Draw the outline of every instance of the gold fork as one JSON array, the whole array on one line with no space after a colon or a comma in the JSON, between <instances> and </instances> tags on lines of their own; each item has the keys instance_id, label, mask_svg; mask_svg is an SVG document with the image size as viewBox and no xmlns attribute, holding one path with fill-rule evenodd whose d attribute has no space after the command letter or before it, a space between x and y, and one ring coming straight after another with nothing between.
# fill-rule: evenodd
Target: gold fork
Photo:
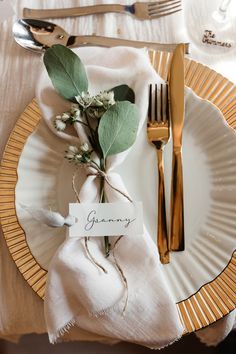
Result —
<instances>
[{"instance_id":1,"label":"gold fork","mask_svg":"<svg viewBox=\"0 0 236 354\"><path fill-rule=\"evenodd\" d=\"M104 4L88 6L76 7L72 8L54 9L37 9L23 8L23 17L28 18L36 18L38 19L51 18L74 17L95 14L112 12L121 13L127 13L141 20L154 19L173 14L182 10L181 5L181 0L160 0L153 2L137 2L131 5L111 4Z\"/></svg>"},{"instance_id":2,"label":"gold fork","mask_svg":"<svg viewBox=\"0 0 236 354\"><path fill-rule=\"evenodd\" d=\"M169 115L168 92L168 84L162 85L161 83L160 92L159 94L156 83L155 85L150 84L149 91L149 105L148 112L147 133L149 142L155 146L157 152L158 168L159 181L158 190L158 214L157 237L157 242L160 258L161 263L165 264L169 263L169 255L168 238L166 217L165 196L164 176L163 161L163 149L169 139Z\"/></svg>"}]
</instances>

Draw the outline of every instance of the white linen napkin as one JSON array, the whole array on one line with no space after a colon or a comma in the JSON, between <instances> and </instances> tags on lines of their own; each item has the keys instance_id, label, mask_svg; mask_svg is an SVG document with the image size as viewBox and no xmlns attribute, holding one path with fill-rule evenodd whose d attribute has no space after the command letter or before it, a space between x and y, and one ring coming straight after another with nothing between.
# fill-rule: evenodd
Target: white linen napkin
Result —
<instances>
[{"instance_id":1,"label":"white linen napkin","mask_svg":"<svg viewBox=\"0 0 236 354\"><path fill-rule=\"evenodd\" d=\"M102 240L92 239L89 243L90 250L100 264L108 271L107 275L96 267L87 256L83 242L79 239L66 239L55 255L49 267L45 301L45 317L50 341L55 342L67 331L73 326L108 337L138 343L153 348L160 348L171 343L182 335L183 328L178 315L177 308L169 292L163 276L156 247L146 229L144 234L123 238L119 242L116 248L115 255L123 271L128 283L128 303L124 315L122 311L126 297L126 289L112 257L105 259ZM93 48L83 48L75 51L86 65L86 69L90 84L89 91L93 94L105 89L109 89L120 84L126 84L133 88L140 114L139 133L143 126L147 114L148 94L148 83L161 81L150 64L146 51L123 47L111 48L113 49ZM53 121L55 115L68 108L68 104L53 91L50 81L44 71L38 84L37 95L38 102L45 120L54 133L71 142L81 142L80 131L77 126L78 138L55 131ZM114 170L125 158L130 150L115 156L111 156L108 160L106 173L110 183L127 194L121 178ZM81 202L91 202L98 201L98 178L94 176L88 176L79 194ZM109 184L105 183L106 194L110 202L122 200L127 201L125 197L112 189Z\"/></svg>"}]
</instances>

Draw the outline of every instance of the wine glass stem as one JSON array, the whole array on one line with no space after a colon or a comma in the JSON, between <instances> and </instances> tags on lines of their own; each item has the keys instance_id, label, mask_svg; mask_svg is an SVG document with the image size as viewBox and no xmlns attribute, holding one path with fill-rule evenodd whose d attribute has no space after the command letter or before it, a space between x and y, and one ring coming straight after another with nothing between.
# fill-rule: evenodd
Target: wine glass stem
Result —
<instances>
[{"instance_id":1,"label":"wine glass stem","mask_svg":"<svg viewBox=\"0 0 236 354\"><path fill-rule=\"evenodd\" d=\"M231 1L232 0L223 0L220 5L219 7L219 11L222 12L226 12L229 5Z\"/></svg>"}]
</instances>

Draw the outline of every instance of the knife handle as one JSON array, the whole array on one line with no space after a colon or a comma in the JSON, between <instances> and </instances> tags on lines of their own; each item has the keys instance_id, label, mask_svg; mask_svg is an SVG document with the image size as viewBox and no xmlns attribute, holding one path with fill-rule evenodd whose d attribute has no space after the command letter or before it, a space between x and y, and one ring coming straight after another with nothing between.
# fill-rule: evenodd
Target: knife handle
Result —
<instances>
[{"instance_id":1,"label":"knife handle","mask_svg":"<svg viewBox=\"0 0 236 354\"><path fill-rule=\"evenodd\" d=\"M145 47L160 51L164 51L173 52L178 44L168 43L161 44L163 43L150 42L124 39L100 36L89 35L79 36L70 36L67 45L68 47L87 46L100 46L105 47L124 46L128 46L138 48L143 48ZM189 51L189 43L185 43L185 50L187 54Z\"/></svg>"},{"instance_id":2,"label":"knife handle","mask_svg":"<svg viewBox=\"0 0 236 354\"><path fill-rule=\"evenodd\" d=\"M173 151L172 160L172 170L171 193L171 200L170 231L170 247L171 251L182 251L185 249L184 234L184 211L183 188L183 182L182 159L182 152L180 148Z\"/></svg>"}]
</instances>

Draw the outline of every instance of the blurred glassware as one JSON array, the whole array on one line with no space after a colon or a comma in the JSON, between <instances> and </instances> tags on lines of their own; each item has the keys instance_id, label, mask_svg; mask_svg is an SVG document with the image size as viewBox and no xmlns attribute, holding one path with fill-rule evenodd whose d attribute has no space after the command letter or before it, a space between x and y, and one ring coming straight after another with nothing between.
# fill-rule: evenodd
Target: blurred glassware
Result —
<instances>
[{"instance_id":1,"label":"blurred glassware","mask_svg":"<svg viewBox=\"0 0 236 354\"><path fill-rule=\"evenodd\" d=\"M222 0L222 1L219 6L217 10L213 12L212 16L214 20L215 20L220 23L224 23L228 21L229 19L228 12L228 8L231 2L231 0Z\"/></svg>"},{"instance_id":2,"label":"blurred glassware","mask_svg":"<svg viewBox=\"0 0 236 354\"><path fill-rule=\"evenodd\" d=\"M193 0L185 1L185 22L195 59L198 59L198 51L199 53L199 59L203 60L202 55L205 55L207 61L211 57L212 62L217 61L223 54L225 58L228 55L232 56L232 53L236 51L236 23L235 19L236 15L236 0L199 0L197 1Z\"/></svg>"}]
</instances>

